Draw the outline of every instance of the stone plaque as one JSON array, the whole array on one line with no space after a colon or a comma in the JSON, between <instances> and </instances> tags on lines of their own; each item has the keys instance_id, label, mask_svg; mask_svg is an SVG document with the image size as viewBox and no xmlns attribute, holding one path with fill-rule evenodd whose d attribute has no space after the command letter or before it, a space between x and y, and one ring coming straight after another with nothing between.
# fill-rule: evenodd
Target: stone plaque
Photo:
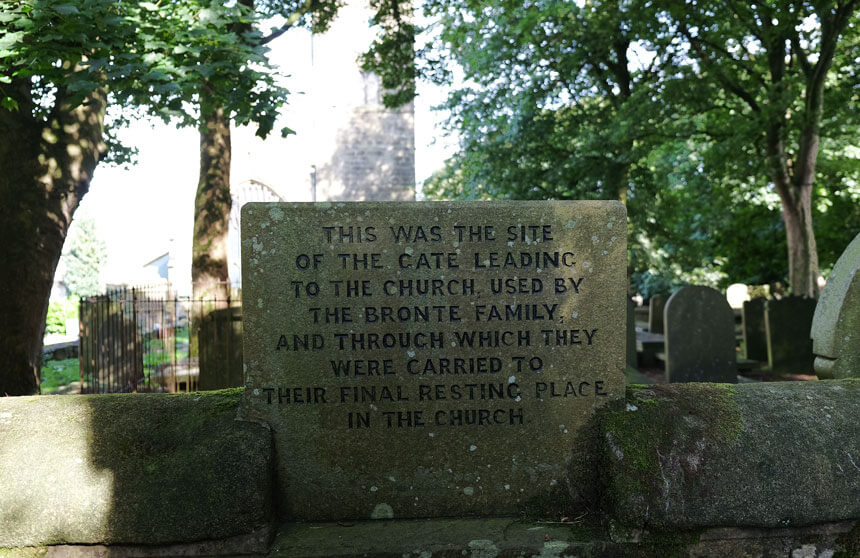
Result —
<instances>
[{"instance_id":1,"label":"stone plaque","mask_svg":"<svg viewBox=\"0 0 860 558\"><path fill-rule=\"evenodd\" d=\"M620 202L554 202L323 203L313 204L255 203L244 205L242 219L244 346L246 389L243 414L272 425L278 456L278 504L285 516L305 520L510 514L569 490L567 466L583 448L579 431L597 407L623 395L625 350L626 214Z\"/></svg>"}]
</instances>

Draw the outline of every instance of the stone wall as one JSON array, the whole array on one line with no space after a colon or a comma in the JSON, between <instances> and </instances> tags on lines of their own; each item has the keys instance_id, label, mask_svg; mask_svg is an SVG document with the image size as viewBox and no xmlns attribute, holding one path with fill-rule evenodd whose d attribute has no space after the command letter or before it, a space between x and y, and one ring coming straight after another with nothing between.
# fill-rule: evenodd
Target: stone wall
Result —
<instances>
[{"instance_id":1,"label":"stone wall","mask_svg":"<svg viewBox=\"0 0 860 558\"><path fill-rule=\"evenodd\" d=\"M235 420L241 389L185 395L137 394L0 398L0 548L66 544L121 544L160 545L240 538L265 543L273 515L270 493L272 470L272 443L267 427Z\"/></svg>"},{"instance_id":2,"label":"stone wall","mask_svg":"<svg viewBox=\"0 0 860 558\"><path fill-rule=\"evenodd\" d=\"M566 492L544 506L552 515L530 519L429 520L424 522L375 521L284 526L273 541L275 517L271 502L274 451L267 427L236 420L240 389L207 394L0 398L0 556L189 556L193 555L346 556L360 552L372 556L520 555L583 556L856 556L860 549L860 380L839 380L801 383L664 385L629 388L626 400L598 416L591 439L579 447L588 458L571 465ZM589 480L600 491L577 491L576 483Z\"/></svg>"}]
</instances>

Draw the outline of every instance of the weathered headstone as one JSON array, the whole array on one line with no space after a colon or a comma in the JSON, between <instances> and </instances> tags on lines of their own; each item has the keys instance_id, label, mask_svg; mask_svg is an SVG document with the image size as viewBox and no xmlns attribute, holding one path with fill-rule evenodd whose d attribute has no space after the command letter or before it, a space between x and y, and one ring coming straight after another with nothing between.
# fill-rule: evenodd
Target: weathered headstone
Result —
<instances>
[{"instance_id":1,"label":"weathered headstone","mask_svg":"<svg viewBox=\"0 0 860 558\"><path fill-rule=\"evenodd\" d=\"M737 382L734 326L734 315L724 296L718 291L709 287L697 286L687 286L674 293L668 300L665 307L665 337L666 375L669 382Z\"/></svg>"},{"instance_id":2,"label":"weathered headstone","mask_svg":"<svg viewBox=\"0 0 860 558\"><path fill-rule=\"evenodd\" d=\"M663 334L664 332L664 308L667 301L667 296L660 294L652 296L649 302L649 308L648 329L650 333Z\"/></svg>"},{"instance_id":3,"label":"weathered headstone","mask_svg":"<svg viewBox=\"0 0 860 558\"><path fill-rule=\"evenodd\" d=\"M247 380L243 415L271 424L278 454L278 505L287 517L308 520L353 518L422 517L513 513L564 491L570 461L582 452L581 429L598 406L623 395L625 350L626 210L616 202L367 203L245 205L242 217L244 352Z\"/></svg>"},{"instance_id":4,"label":"weathered headstone","mask_svg":"<svg viewBox=\"0 0 860 558\"><path fill-rule=\"evenodd\" d=\"M811 336L813 341L814 367L816 374L821 378L837 378L860 377L860 271L860 234L858 234L848 246L835 265L822 292L816 307L812 324Z\"/></svg>"},{"instance_id":5,"label":"weathered headstone","mask_svg":"<svg viewBox=\"0 0 860 558\"><path fill-rule=\"evenodd\" d=\"M765 322L767 342L768 361L772 374L813 374L813 364L812 341L810 337L812 321L816 304L815 299L792 296L777 300L768 300L765 306Z\"/></svg>"},{"instance_id":6,"label":"weathered headstone","mask_svg":"<svg viewBox=\"0 0 860 558\"><path fill-rule=\"evenodd\" d=\"M757 297L743 303L742 326L745 351L745 357L750 360L767 361L767 341L765 327L764 312L766 299Z\"/></svg>"},{"instance_id":7,"label":"weathered headstone","mask_svg":"<svg viewBox=\"0 0 860 558\"><path fill-rule=\"evenodd\" d=\"M627 366L635 368L638 366L635 321L635 304L628 296L627 301L627 312L626 331L627 335L626 346L626 362Z\"/></svg>"}]
</instances>

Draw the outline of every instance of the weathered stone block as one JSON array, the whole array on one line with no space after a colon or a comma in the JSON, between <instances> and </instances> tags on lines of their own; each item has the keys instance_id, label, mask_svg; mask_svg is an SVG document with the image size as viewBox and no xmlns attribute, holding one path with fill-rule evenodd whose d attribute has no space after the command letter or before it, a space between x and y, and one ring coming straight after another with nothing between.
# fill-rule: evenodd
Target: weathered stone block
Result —
<instances>
[{"instance_id":1,"label":"weathered stone block","mask_svg":"<svg viewBox=\"0 0 860 558\"><path fill-rule=\"evenodd\" d=\"M68 543L91 544L164 544L226 538L251 533L268 524L272 517L271 497L272 447L270 433L265 426L235 420L241 389L201 394L177 395L149 394L0 398L0 548Z\"/></svg>"},{"instance_id":2,"label":"weathered stone block","mask_svg":"<svg viewBox=\"0 0 860 558\"><path fill-rule=\"evenodd\" d=\"M822 378L835 378L860 377L860 272L860 234L858 234L839 258L818 301L813 318L811 334L813 346L815 372Z\"/></svg>"},{"instance_id":3,"label":"weathered stone block","mask_svg":"<svg viewBox=\"0 0 860 558\"><path fill-rule=\"evenodd\" d=\"M607 413L601 420L605 443L606 505L610 514L627 526L660 530L689 529L720 526L735 527L788 527L860 518L860 380L813 382L779 382L731 386L724 384L688 384L628 388L626 408Z\"/></svg>"},{"instance_id":4,"label":"weathered stone block","mask_svg":"<svg viewBox=\"0 0 860 558\"><path fill-rule=\"evenodd\" d=\"M248 416L273 426L278 456L279 507L289 519L318 520L496 515L531 509L549 510L549 500L568 496L574 488L567 485L570 462L582 452L582 428L600 405L623 394L625 349L626 219L624 207L616 202L247 204L243 213L244 352L248 378L245 407Z\"/></svg>"}]
</instances>

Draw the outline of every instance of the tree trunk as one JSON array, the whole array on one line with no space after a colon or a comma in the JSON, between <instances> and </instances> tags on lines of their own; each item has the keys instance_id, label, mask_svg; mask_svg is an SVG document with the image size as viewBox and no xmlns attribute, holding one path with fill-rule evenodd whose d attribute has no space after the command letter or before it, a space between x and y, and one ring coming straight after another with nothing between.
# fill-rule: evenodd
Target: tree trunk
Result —
<instances>
[{"instance_id":1,"label":"tree trunk","mask_svg":"<svg viewBox=\"0 0 860 558\"><path fill-rule=\"evenodd\" d=\"M785 224L788 249L789 279L791 294L795 295L815 298L818 294L818 260L816 244L812 222L811 203L811 184L795 189L790 201L782 200L782 216Z\"/></svg>"},{"instance_id":2,"label":"tree trunk","mask_svg":"<svg viewBox=\"0 0 860 558\"><path fill-rule=\"evenodd\" d=\"M812 187L817 151L817 142L806 142L803 156L807 157L802 174L791 174L788 159L779 132L779 126L772 126L768 134L768 156L776 192L781 198L782 217L785 225L788 253L790 293L794 295L816 298L818 294L818 257L812 221Z\"/></svg>"},{"instance_id":3,"label":"tree trunk","mask_svg":"<svg viewBox=\"0 0 860 558\"><path fill-rule=\"evenodd\" d=\"M221 107L209 107L205 101L201 103L202 121L200 132L200 166L198 187L195 200L194 230L192 262L192 283L194 303L192 313L191 354L198 354L197 335L202 318L211 311L228 305L230 290L227 258L229 219L232 203L230 191L231 139L229 120ZM221 301L217 303L201 303L203 299Z\"/></svg>"},{"instance_id":4,"label":"tree trunk","mask_svg":"<svg viewBox=\"0 0 860 558\"><path fill-rule=\"evenodd\" d=\"M28 82L12 82L19 108L14 111L0 110L0 128L8 141L0 142L0 260L0 343L3 364L0 368L0 395L25 395L39 392L42 345L47 310L55 271L72 217L81 199L88 189L93 172L105 148L103 142L104 91L94 92L85 105L72 108L64 100L63 90L58 92L54 110L46 123L33 119Z\"/></svg>"}]
</instances>

